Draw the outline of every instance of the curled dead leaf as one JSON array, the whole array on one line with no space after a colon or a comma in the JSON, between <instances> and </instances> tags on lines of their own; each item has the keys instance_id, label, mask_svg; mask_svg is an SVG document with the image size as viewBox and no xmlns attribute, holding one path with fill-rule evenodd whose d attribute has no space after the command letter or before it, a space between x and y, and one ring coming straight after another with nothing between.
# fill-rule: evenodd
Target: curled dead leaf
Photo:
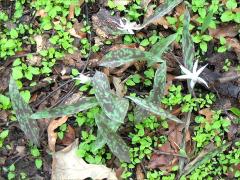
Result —
<instances>
[{"instance_id":1,"label":"curled dead leaf","mask_svg":"<svg viewBox=\"0 0 240 180\"><path fill-rule=\"evenodd\" d=\"M65 116L61 118L60 118L57 120L52 120L49 125L47 130L48 136L48 143L49 149L53 152L55 152L55 146L57 138L57 133L54 131L68 120L68 118L69 117Z\"/></svg>"},{"instance_id":2,"label":"curled dead leaf","mask_svg":"<svg viewBox=\"0 0 240 180\"><path fill-rule=\"evenodd\" d=\"M199 112L199 114L204 115L207 121L210 123L212 122L213 113L210 108L204 108L206 109L201 109Z\"/></svg>"},{"instance_id":3,"label":"curled dead leaf","mask_svg":"<svg viewBox=\"0 0 240 180\"><path fill-rule=\"evenodd\" d=\"M233 24L229 24L220 26L216 29L209 29L209 35L215 38L226 37L235 37L238 33L239 29L239 25Z\"/></svg>"},{"instance_id":4,"label":"curled dead leaf","mask_svg":"<svg viewBox=\"0 0 240 180\"><path fill-rule=\"evenodd\" d=\"M53 154L52 171L52 180L76 179L82 179L91 178L95 180L107 179L112 180L117 180L117 178L115 172L111 169L103 165L88 164L81 158L77 156L76 152L78 148L78 139L76 139L73 143L64 149Z\"/></svg>"}]
</instances>

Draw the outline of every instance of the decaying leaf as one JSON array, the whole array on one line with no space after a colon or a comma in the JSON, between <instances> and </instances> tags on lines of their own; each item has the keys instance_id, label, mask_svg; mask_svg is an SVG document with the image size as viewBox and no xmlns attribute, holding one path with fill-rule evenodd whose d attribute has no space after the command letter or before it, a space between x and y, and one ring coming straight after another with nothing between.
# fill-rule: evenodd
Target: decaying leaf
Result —
<instances>
[{"instance_id":1,"label":"decaying leaf","mask_svg":"<svg viewBox=\"0 0 240 180\"><path fill-rule=\"evenodd\" d=\"M117 180L117 178L115 172L111 169L107 168L106 166L102 165L87 164L84 160L76 155L76 152L78 148L78 138L74 143L70 145L66 148L53 154L52 173L52 180L76 179L82 179L91 178L95 180L107 179L116 180Z\"/></svg>"},{"instance_id":2,"label":"decaying leaf","mask_svg":"<svg viewBox=\"0 0 240 180\"><path fill-rule=\"evenodd\" d=\"M49 125L47 130L48 136L48 146L50 150L50 151L55 152L55 146L57 138L57 132L54 131L68 120L68 117L67 116L63 116L63 117L56 120L52 120Z\"/></svg>"},{"instance_id":3,"label":"decaying leaf","mask_svg":"<svg viewBox=\"0 0 240 180\"><path fill-rule=\"evenodd\" d=\"M146 19L144 19L144 22L142 26L144 27L148 25L159 18L162 17L170 12L178 5L183 1L181 0L168 0L166 1L165 2L165 3L156 8L156 9L153 15L152 15Z\"/></svg>"},{"instance_id":4,"label":"decaying leaf","mask_svg":"<svg viewBox=\"0 0 240 180\"><path fill-rule=\"evenodd\" d=\"M98 127L98 129L100 133L105 140L112 153L116 156L121 160L125 162L130 162L130 159L129 148L119 135L117 135L116 131L112 130L107 123L103 121L99 121L100 118L96 118L96 123Z\"/></svg>"},{"instance_id":5,"label":"decaying leaf","mask_svg":"<svg viewBox=\"0 0 240 180\"><path fill-rule=\"evenodd\" d=\"M34 143L34 144L39 145L39 132L40 130L38 126L37 121L31 118L31 114L33 114L32 110L28 104L24 101L18 90L17 84L16 83L12 76L10 77L9 88L9 92L12 104L13 109L16 114L16 116L21 128L24 132L27 138Z\"/></svg>"},{"instance_id":6,"label":"decaying leaf","mask_svg":"<svg viewBox=\"0 0 240 180\"><path fill-rule=\"evenodd\" d=\"M209 35L215 38L226 37L234 37L240 32L238 32L240 27L238 26L240 25L233 24L229 24L229 23L224 25L217 27L219 28L213 29L209 29Z\"/></svg>"},{"instance_id":7,"label":"decaying leaf","mask_svg":"<svg viewBox=\"0 0 240 180\"><path fill-rule=\"evenodd\" d=\"M206 109L201 109L199 112L199 114L204 115L207 121L210 123L212 122L212 118L214 113L213 112L210 108L204 108Z\"/></svg>"},{"instance_id":8,"label":"decaying leaf","mask_svg":"<svg viewBox=\"0 0 240 180\"><path fill-rule=\"evenodd\" d=\"M98 105L96 98L92 97L85 97L87 98L82 98L80 99L75 103L71 105L65 105L59 106L55 108L43 110L44 111L39 111L31 115L31 118L35 119L50 118L62 117L62 116L75 114L75 113L89 109Z\"/></svg>"},{"instance_id":9,"label":"decaying leaf","mask_svg":"<svg viewBox=\"0 0 240 180\"><path fill-rule=\"evenodd\" d=\"M125 64L126 63L128 63L136 61L149 61L162 62L162 60L158 61L156 58L155 59L151 53L142 51L137 49L123 48L124 49L114 50L116 51L111 51L104 56L100 65L102 66L114 68L114 67L118 67Z\"/></svg>"},{"instance_id":10,"label":"decaying leaf","mask_svg":"<svg viewBox=\"0 0 240 180\"><path fill-rule=\"evenodd\" d=\"M151 102L147 101L147 100L136 97L132 97L128 96L127 98L128 98L138 105L142 108L150 112L160 116L163 118L165 118L169 119L178 123L183 123L183 121L182 121L175 116L171 114L165 110L160 107L157 106Z\"/></svg>"},{"instance_id":11,"label":"decaying leaf","mask_svg":"<svg viewBox=\"0 0 240 180\"><path fill-rule=\"evenodd\" d=\"M123 97L126 93L127 90L124 85L121 81L121 79L117 77L113 77L113 81L112 79L115 89L116 89L116 93L119 97Z\"/></svg>"},{"instance_id":12,"label":"decaying leaf","mask_svg":"<svg viewBox=\"0 0 240 180\"><path fill-rule=\"evenodd\" d=\"M113 121L120 122L118 123L123 123L127 112L128 110L129 103L127 99L121 98L111 92L110 85L108 79L104 73L97 71L94 76L92 80L93 85L95 89L95 95L101 107L107 116L108 117Z\"/></svg>"}]
</instances>

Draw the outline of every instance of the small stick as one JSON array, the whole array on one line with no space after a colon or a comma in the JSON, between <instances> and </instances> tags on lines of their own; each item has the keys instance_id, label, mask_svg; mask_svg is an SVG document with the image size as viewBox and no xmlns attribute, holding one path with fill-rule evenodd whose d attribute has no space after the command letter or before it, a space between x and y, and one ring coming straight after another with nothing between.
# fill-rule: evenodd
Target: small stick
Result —
<instances>
[{"instance_id":1,"label":"small stick","mask_svg":"<svg viewBox=\"0 0 240 180\"><path fill-rule=\"evenodd\" d=\"M189 158L183 155L174 153L165 152L157 150L153 150L154 152L154 153L158 154L162 155L160 154L164 155L175 156L188 159Z\"/></svg>"}]
</instances>

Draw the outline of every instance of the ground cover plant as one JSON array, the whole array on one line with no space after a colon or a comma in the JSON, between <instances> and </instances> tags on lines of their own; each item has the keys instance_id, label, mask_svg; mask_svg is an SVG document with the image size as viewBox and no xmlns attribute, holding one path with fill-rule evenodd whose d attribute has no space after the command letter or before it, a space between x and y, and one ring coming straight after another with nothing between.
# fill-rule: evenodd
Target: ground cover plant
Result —
<instances>
[{"instance_id":1,"label":"ground cover plant","mask_svg":"<svg viewBox=\"0 0 240 180\"><path fill-rule=\"evenodd\" d=\"M235 0L166 0L162 1L142 0L53 0L36 0L32 1L24 0L8 1L2 0L0 4L0 156L0 174L3 179L125 179L167 179L240 179L240 145L239 134L240 112L239 97L240 25L240 3Z\"/></svg>"}]
</instances>

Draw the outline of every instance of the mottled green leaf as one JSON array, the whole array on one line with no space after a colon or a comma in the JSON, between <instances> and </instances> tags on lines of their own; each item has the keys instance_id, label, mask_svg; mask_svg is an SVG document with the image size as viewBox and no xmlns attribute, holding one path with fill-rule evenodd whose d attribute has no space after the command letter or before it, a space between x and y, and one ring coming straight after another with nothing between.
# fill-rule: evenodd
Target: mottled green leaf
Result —
<instances>
[{"instance_id":1,"label":"mottled green leaf","mask_svg":"<svg viewBox=\"0 0 240 180\"><path fill-rule=\"evenodd\" d=\"M232 144L232 142L227 142L229 143L226 143L221 146L216 148L211 144L207 146L209 146L208 149L206 148L200 152L198 156L187 165L185 167L181 175L181 176L185 176L192 172L192 171L208 161L218 154L222 152Z\"/></svg>"},{"instance_id":2,"label":"mottled green leaf","mask_svg":"<svg viewBox=\"0 0 240 180\"><path fill-rule=\"evenodd\" d=\"M184 15L183 31L182 40L183 56L184 66L191 71L192 71L193 66L193 62L195 53L194 50L194 46L191 35L189 31L190 15L188 10L187 9Z\"/></svg>"},{"instance_id":3,"label":"mottled green leaf","mask_svg":"<svg viewBox=\"0 0 240 180\"><path fill-rule=\"evenodd\" d=\"M86 98L81 98L80 100L73 104L69 105L64 105L56 107L57 108L48 109L41 111L35 113L31 115L31 118L35 119L50 118L62 117L62 116L75 114L75 113L89 109L98 105L98 103L95 97L88 97Z\"/></svg>"},{"instance_id":4,"label":"mottled green leaf","mask_svg":"<svg viewBox=\"0 0 240 180\"><path fill-rule=\"evenodd\" d=\"M107 116L108 117L112 120L121 123L123 123L128 110L129 103L127 99L121 98L111 92L111 91L108 79L104 73L97 71L94 76L92 80L93 85L95 89L95 95L101 107Z\"/></svg>"},{"instance_id":5,"label":"mottled green leaf","mask_svg":"<svg viewBox=\"0 0 240 180\"><path fill-rule=\"evenodd\" d=\"M20 125L20 127L24 132L27 138L34 143L34 144L39 145L39 132L40 130L38 126L37 121L30 118L31 114L33 113L32 110L29 105L25 102L21 96L15 81L14 80L11 75L9 86L9 92L12 104L13 109L15 112L16 113L16 117Z\"/></svg>"},{"instance_id":6,"label":"mottled green leaf","mask_svg":"<svg viewBox=\"0 0 240 180\"><path fill-rule=\"evenodd\" d=\"M157 105L160 105L161 101L161 99L164 95L164 93L166 85L166 77L167 69L166 62L162 62L164 63L161 63L155 74L153 88L150 93L149 97L148 98L149 101Z\"/></svg>"},{"instance_id":7,"label":"mottled green leaf","mask_svg":"<svg viewBox=\"0 0 240 180\"><path fill-rule=\"evenodd\" d=\"M166 66L166 62L162 62L164 63L161 63L155 74L153 88L150 92L150 94L148 98L147 96L147 101L151 102L157 106L159 106L161 102L161 98L165 95L164 94L166 83L166 71L167 67ZM149 116L149 112L141 107L140 106L136 106L134 109L134 113L137 124L138 123L145 119L145 118Z\"/></svg>"},{"instance_id":8,"label":"mottled green leaf","mask_svg":"<svg viewBox=\"0 0 240 180\"><path fill-rule=\"evenodd\" d=\"M132 97L128 96L127 98L131 99L132 101L141 107L150 112L160 116L163 118L165 118L169 119L178 123L183 123L182 121L175 116L170 113L167 111L158 106L157 106L151 102L147 101L147 100L136 97Z\"/></svg>"},{"instance_id":9,"label":"mottled green leaf","mask_svg":"<svg viewBox=\"0 0 240 180\"><path fill-rule=\"evenodd\" d=\"M116 132L121 124L121 123L114 121L110 120L103 112L98 116L95 118L97 118L96 121L100 122L104 122L108 127L109 128L114 132ZM101 148L106 144L106 140L103 137L100 130L98 130L97 134L97 138L94 145L94 150L97 150Z\"/></svg>"},{"instance_id":10,"label":"mottled green leaf","mask_svg":"<svg viewBox=\"0 0 240 180\"><path fill-rule=\"evenodd\" d=\"M136 61L146 61L162 62L162 60L157 61L156 57L155 59L151 53L143 51L136 49L124 48L122 49L111 51L104 56L100 65L102 66L114 68L114 67L118 67L127 63L133 62Z\"/></svg>"},{"instance_id":11,"label":"mottled green leaf","mask_svg":"<svg viewBox=\"0 0 240 180\"><path fill-rule=\"evenodd\" d=\"M180 4L183 0L166 0L163 4L156 8L155 13L150 16L146 19L145 19L143 24L142 26L144 27L153 22L161 17L162 17L172 11L176 6Z\"/></svg>"},{"instance_id":12,"label":"mottled green leaf","mask_svg":"<svg viewBox=\"0 0 240 180\"><path fill-rule=\"evenodd\" d=\"M176 33L174 34L173 34L165 38L163 38L151 48L149 52L153 54L157 59L161 59L162 54L166 51L169 45L176 39L177 35ZM157 62L152 61L148 61L148 66L152 66L152 65ZM156 59L151 59L154 60Z\"/></svg>"},{"instance_id":13,"label":"mottled green leaf","mask_svg":"<svg viewBox=\"0 0 240 180\"><path fill-rule=\"evenodd\" d=\"M102 136L105 140L108 146L114 155L118 157L121 161L128 162L130 162L130 159L129 148L119 135L110 128L107 125L104 121L99 121L100 118L96 118L96 123L98 127L98 129Z\"/></svg>"},{"instance_id":14,"label":"mottled green leaf","mask_svg":"<svg viewBox=\"0 0 240 180\"><path fill-rule=\"evenodd\" d=\"M210 24L212 20L213 16L213 11L209 11L203 22L201 29L201 32L202 34L206 31Z\"/></svg>"}]
</instances>

